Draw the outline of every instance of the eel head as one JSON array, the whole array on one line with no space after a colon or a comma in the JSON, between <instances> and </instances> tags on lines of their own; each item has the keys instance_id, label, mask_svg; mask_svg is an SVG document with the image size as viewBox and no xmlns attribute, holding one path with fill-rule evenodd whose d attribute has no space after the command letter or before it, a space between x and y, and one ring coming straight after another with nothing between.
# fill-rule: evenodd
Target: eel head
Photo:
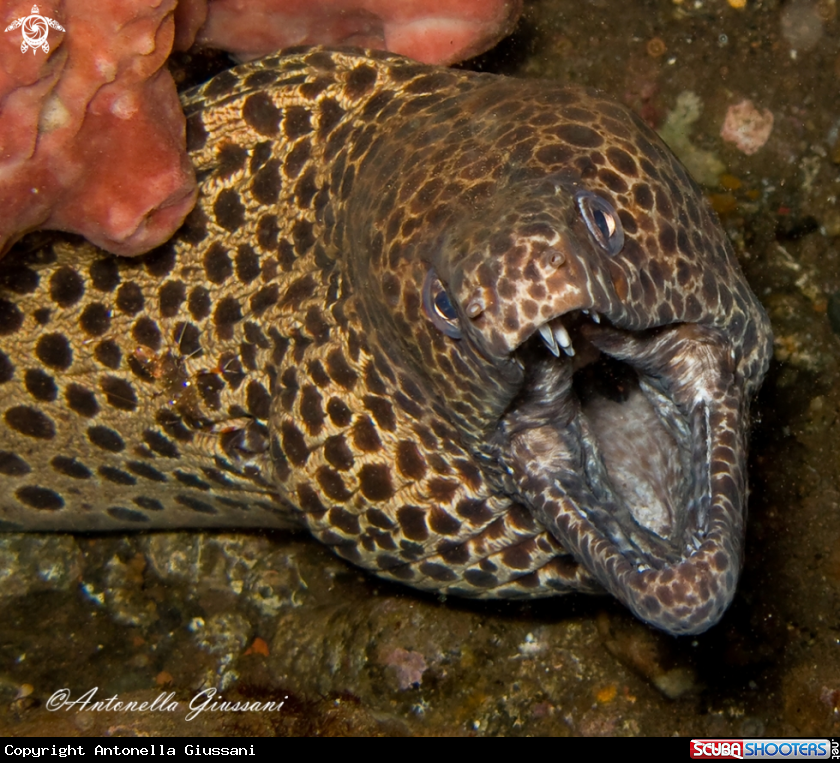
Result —
<instances>
[{"instance_id":1,"label":"eel head","mask_svg":"<svg viewBox=\"0 0 840 763\"><path fill-rule=\"evenodd\" d=\"M674 634L700 633L716 623L732 599L740 571L747 497L746 450L749 399L758 389L769 362L771 336L767 316L748 287L730 245L698 187L660 140L630 112L590 91L542 91L539 108L534 107L531 152L518 163L495 160L507 93L497 86L493 113L475 104L471 144L485 136L486 192L426 215L424 244L391 248L381 289L396 281L409 309L392 338L413 361L495 488L523 505L599 583L646 622ZM457 165L465 150L453 143L446 161ZM529 84L518 84L512 97L527 98Z\"/></svg>"}]
</instances>

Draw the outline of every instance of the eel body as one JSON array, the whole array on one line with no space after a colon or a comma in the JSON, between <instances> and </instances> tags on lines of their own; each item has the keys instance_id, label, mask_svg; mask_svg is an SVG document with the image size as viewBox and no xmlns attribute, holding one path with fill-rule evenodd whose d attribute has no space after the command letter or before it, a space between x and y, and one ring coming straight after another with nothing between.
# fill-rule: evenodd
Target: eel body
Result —
<instances>
[{"instance_id":1,"label":"eel body","mask_svg":"<svg viewBox=\"0 0 840 763\"><path fill-rule=\"evenodd\" d=\"M749 403L767 368L771 343L768 319L744 279L730 245L697 186L661 141L629 111L594 91L420 65L392 54L301 48L225 72L185 97L188 145L201 184L199 203L173 241L139 258L118 259L70 237L21 244L0 263L0 520L4 530L95 531L123 529L304 526L339 555L379 575L424 589L462 596L527 598L607 589L644 620L671 633L699 633L715 623L733 597L741 563L746 497L745 454Z\"/></svg>"}]
</instances>

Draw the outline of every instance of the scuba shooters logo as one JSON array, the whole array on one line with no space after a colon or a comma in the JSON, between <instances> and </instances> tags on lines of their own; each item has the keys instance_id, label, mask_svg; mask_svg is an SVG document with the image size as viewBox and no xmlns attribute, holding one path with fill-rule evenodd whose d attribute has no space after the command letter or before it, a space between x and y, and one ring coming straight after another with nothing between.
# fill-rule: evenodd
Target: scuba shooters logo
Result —
<instances>
[{"instance_id":1,"label":"scuba shooters logo","mask_svg":"<svg viewBox=\"0 0 840 763\"><path fill-rule=\"evenodd\" d=\"M50 49L48 38L49 29L53 28L62 32L67 31L57 21L39 14L39 9L37 5L33 5L30 16L18 18L3 31L8 32L22 26L22 35L21 52L25 54L30 47L34 55L39 47L43 50L47 55Z\"/></svg>"},{"instance_id":2,"label":"scuba shooters logo","mask_svg":"<svg viewBox=\"0 0 840 763\"><path fill-rule=\"evenodd\" d=\"M837 741L826 739L748 739L692 739L690 745L690 758L695 759L739 759L840 759L839 745Z\"/></svg>"}]
</instances>

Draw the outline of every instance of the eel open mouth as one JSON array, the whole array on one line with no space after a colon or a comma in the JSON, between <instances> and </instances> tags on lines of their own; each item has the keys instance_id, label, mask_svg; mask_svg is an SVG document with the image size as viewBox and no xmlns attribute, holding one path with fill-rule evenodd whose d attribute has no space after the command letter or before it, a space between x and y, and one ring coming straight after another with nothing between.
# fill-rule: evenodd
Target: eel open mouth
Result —
<instances>
[{"instance_id":1,"label":"eel open mouth","mask_svg":"<svg viewBox=\"0 0 840 763\"><path fill-rule=\"evenodd\" d=\"M610 326L606 317L577 310L543 324L515 353L526 373L526 384L501 425L502 461L513 482L512 488L547 528L608 589L641 618L672 633L700 633L718 621L734 593L739 568L745 494L744 449L741 424L744 412L738 385L734 383L735 360L729 343L720 331L697 324L675 324L641 332L627 332Z\"/></svg>"}]
</instances>

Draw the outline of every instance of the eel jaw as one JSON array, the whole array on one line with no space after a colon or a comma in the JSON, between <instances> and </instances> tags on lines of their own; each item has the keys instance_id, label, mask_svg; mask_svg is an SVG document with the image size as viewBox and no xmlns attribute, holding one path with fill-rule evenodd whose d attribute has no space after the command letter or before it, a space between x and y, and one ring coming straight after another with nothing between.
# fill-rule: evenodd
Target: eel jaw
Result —
<instances>
[{"instance_id":1,"label":"eel jaw","mask_svg":"<svg viewBox=\"0 0 840 763\"><path fill-rule=\"evenodd\" d=\"M508 477L508 488L533 511L536 518L601 584L643 620L671 634L700 634L718 621L733 598L740 567L746 496L743 385L738 383L731 345L720 331L695 324L677 324L636 334L585 322L578 328L584 339L608 357L628 365L638 375L642 405L655 415L673 439L669 445L679 452L681 486L672 495L674 505L670 519L653 519L616 483L614 457L605 453L605 429L571 391L575 363L562 352L556 361L538 347L550 360L537 363L527 390L503 420L496 441L498 457ZM558 347L556 319L549 328ZM541 330L539 335L554 355L550 342Z\"/></svg>"}]
</instances>

